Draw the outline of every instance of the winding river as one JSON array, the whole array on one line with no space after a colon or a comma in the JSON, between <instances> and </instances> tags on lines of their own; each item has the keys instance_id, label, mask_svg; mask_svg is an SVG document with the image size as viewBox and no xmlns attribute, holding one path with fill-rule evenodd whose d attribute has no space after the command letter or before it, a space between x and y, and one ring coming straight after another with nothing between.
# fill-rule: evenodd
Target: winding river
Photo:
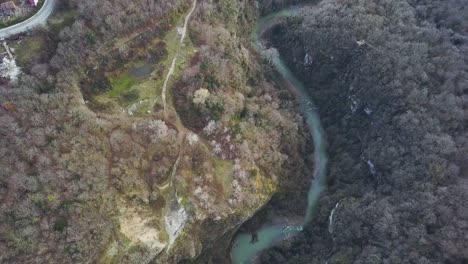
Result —
<instances>
[{"instance_id":1,"label":"winding river","mask_svg":"<svg viewBox=\"0 0 468 264\"><path fill-rule=\"evenodd\" d=\"M288 88L295 94L299 104L314 143L315 166L312 183L308 195L308 203L303 222L300 224L281 226L277 225L263 227L257 231L258 241L251 244L251 233L242 233L237 235L231 251L231 259L233 264L244 264L251 263L254 257L264 250L270 248L276 243L295 235L303 230L303 227L311 222L313 217L313 213L319 198L326 185L327 161L328 159L326 149L327 145L324 133L318 113L305 88L304 84L299 81L281 59L276 49L272 48L266 49L261 41L262 34L284 18L297 15L299 12L299 7L292 7L269 15L259 20L256 25L251 37L257 51L261 54L263 58L267 59L281 75L289 87Z\"/></svg>"}]
</instances>

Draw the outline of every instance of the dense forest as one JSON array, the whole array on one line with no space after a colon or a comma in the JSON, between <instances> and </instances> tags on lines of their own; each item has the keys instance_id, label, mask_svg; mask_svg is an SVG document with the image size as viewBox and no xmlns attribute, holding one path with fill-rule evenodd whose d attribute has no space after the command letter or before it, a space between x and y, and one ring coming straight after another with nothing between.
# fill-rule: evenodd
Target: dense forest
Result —
<instances>
[{"instance_id":1,"label":"dense forest","mask_svg":"<svg viewBox=\"0 0 468 264\"><path fill-rule=\"evenodd\" d=\"M304 8L300 17L288 20L272 32L273 44L307 86L312 97L317 103L330 142L329 189L321 200L316 221L299 237L263 254L261 263L466 263L468 259L467 251L468 219L467 201L468 196L467 137L466 125L468 120L468 22L463 1L378 1L364 0L342 1L323 1L316 6Z\"/></svg>"},{"instance_id":2,"label":"dense forest","mask_svg":"<svg viewBox=\"0 0 468 264\"><path fill-rule=\"evenodd\" d=\"M271 43L306 86L320 113L328 138L330 159L327 190L321 197L313 223L302 233L263 253L258 260L262 263L468 263L468 130L468 14L463 0L310 0L265 0L261 1L199 0L189 23L188 37L183 45L177 46L181 28L193 2L188 0L103 1L87 0L61 0L47 28L35 30L22 43L43 43L33 56L21 56L30 46L19 46L15 52L22 73L17 81L0 78L0 263L229 263L229 243L241 225L260 210L241 230L251 231L273 216L302 217L313 164L312 144L292 94L285 87L274 70L252 48L250 33L258 17L294 4L301 4L300 15L286 20L267 34ZM174 55L180 59L169 87L167 112L160 95L162 83ZM150 65L151 74L132 78L125 70ZM141 111L128 111L132 106L150 104Z\"/></svg>"}]
</instances>

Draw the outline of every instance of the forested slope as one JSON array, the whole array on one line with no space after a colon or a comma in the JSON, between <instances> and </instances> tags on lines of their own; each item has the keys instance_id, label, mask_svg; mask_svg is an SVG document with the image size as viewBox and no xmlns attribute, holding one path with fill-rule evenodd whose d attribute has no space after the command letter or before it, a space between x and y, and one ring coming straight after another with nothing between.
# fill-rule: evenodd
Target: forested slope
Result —
<instances>
[{"instance_id":1,"label":"forested slope","mask_svg":"<svg viewBox=\"0 0 468 264\"><path fill-rule=\"evenodd\" d=\"M263 255L262 263L386 263L466 263L468 256L466 249L468 245L468 195L467 138L468 105L467 22L462 1L410 1L364 0L342 1L323 1L316 6L304 9L300 18L291 19L273 32L275 37L273 45L279 49L283 57L308 86L311 95L317 103L329 138L330 149L329 189L321 200L317 219L304 235L291 244L271 250Z\"/></svg>"},{"instance_id":2,"label":"forested slope","mask_svg":"<svg viewBox=\"0 0 468 264\"><path fill-rule=\"evenodd\" d=\"M296 113L293 98L288 92L265 79L254 54L248 50L249 39L244 28L254 21L259 12L250 2L226 1L199 1L189 23L189 37L180 45L180 29L193 1L117 1L72 0L61 2L47 30L37 31L22 40L26 43L33 41L42 43L43 49L19 62L23 72L17 82L1 79L0 95L0 263L177 263L182 260L195 258L203 249L215 246L225 253L233 232L289 180L285 176L298 178L305 174L307 151L301 116ZM169 83L167 112L162 106L160 84L175 56L179 58L173 79ZM130 68L144 68L150 64L150 72L134 77L127 73ZM128 106L150 105L142 111L127 111ZM15 54L24 54L26 48L20 46ZM221 243L217 238L227 236Z\"/></svg>"},{"instance_id":3,"label":"forested slope","mask_svg":"<svg viewBox=\"0 0 468 264\"><path fill-rule=\"evenodd\" d=\"M30 59L18 59L23 72L17 82L2 78L0 83L0 259L2 263L175 263L184 260L190 262L203 252L200 262L228 262L228 245L237 228L277 193L271 206L284 215L295 217L303 211L313 157L302 119L297 112L294 99L268 65L262 64L251 48L250 30L258 17L293 4L317 1L253 1L211 0L199 1L190 23L188 40L184 43L175 75L169 85L167 113L162 107L160 85L171 61L180 26L193 1L119 1L69 0L60 2L57 12L67 14L66 24L52 17L49 29L34 32L30 38L42 40L43 46ZM375 0L325 0L315 6L303 7L300 17L290 19L271 33L272 44L306 85L319 110L329 141L330 161L327 192L321 198L315 221L305 232L262 255L262 263L464 263L468 260L468 143L466 130L468 95L468 23L463 1ZM124 71L148 64L152 67L150 76L129 78ZM142 105L150 101L150 106L143 111L127 112L129 106Z\"/></svg>"}]
</instances>

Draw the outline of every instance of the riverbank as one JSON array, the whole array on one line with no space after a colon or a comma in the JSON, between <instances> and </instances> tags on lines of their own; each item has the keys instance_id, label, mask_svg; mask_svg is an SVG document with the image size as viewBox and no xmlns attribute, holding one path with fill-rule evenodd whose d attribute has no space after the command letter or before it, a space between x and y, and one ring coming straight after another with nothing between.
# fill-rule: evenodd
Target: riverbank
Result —
<instances>
[{"instance_id":1,"label":"riverbank","mask_svg":"<svg viewBox=\"0 0 468 264\"><path fill-rule=\"evenodd\" d=\"M315 167L313 175L314 180L310 188L308 195L308 203L303 222L301 224L280 226L264 226L257 231L256 242L252 243L251 234L247 233L238 234L232 247L231 252L231 259L234 264L239 264L250 263L253 257L278 242L290 238L303 230L304 226L311 222L313 215L313 211L324 188L325 190L327 160L326 145L326 141L323 129L320 122L320 118L313 103L309 97L303 84L298 80L281 59L278 52L274 47L266 48L261 39L262 35L276 24L280 23L281 19L298 14L299 10L297 7L292 7L276 13L271 14L263 18L258 21L252 34L252 40L257 50L263 58L269 62L282 77L291 92L296 96L300 109L303 114L313 140L315 151Z\"/></svg>"},{"instance_id":2,"label":"riverbank","mask_svg":"<svg viewBox=\"0 0 468 264\"><path fill-rule=\"evenodd\" d=\"M314 223L291 244L282 243L261 255L261 263L365 263L372 259L374 263L439 262L461 263L466 257L462 248L466 247L466 240L461 239L465 230L455 223L462 221L458 212L464 205L459 203L464 182L460 177L466 177L466 171L462 165L466 151L464 147L462 116L458 115L463 107L455 102L462 99L460 84L440 76L466 76L455 65L463 65L463 36L452 33L456 29L434 17L433 11L424 12L428 5L415 1L324 1L315 7L304 11L300 19L292 19L275 28L271 45L276 47L289 68L307 85L307 89L322 113L322 123L329 139L330 172L327 178L329 188L326 195L322 196ZM458 236L447 237L447 230L457 230ZM440 6L453 5L439 1Z\"/></svg>"}]
</instances>

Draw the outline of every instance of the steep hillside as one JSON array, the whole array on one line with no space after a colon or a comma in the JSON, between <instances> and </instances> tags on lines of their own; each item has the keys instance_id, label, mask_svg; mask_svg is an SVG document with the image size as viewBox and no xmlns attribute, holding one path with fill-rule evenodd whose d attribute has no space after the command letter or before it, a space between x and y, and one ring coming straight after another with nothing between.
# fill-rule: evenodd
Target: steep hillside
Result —
<instances>
[{"instance_id":1,"label":"steep hillside","mask_svg":"<svg viewBox=\"0 0 468 264\"><path fill-rule=\"evenodd\" d=\"M217 238L231 234L261 207L292 178L299 178L307 169L304 162L307 152L302 119L294 110L295 104L288 92L266 81L254 55L248 48L249 42L242 28L255 20L258 11L249 3L226 1L73 1L61 2L48 30L37 31L14 49L23 72L17 81L4 79L0 88L0 199L0 263L176 263L185 259L192 259L215 243L218 248L228 248L230 239L225 239L223 246ZM46 48L34 53L26 50L39 44ZM173 63L174 75L168 74Z\"/></svg>"},{"instance_id":2,"label":"steep hillside","mask_svg":"<svg viewBox=\"0 0 468 264\"><path fill-rule=\"evenodd\" d=\"M329 190L322 198L316 222L294 243L274 249L263 255L262 263L463 263L468 259L465 248L468 244L467 213L466 209L468 178L466 163L468 74L466 56L467 44L464 29L468 25L465 18L456 13L464 8L459 1L438 2L408 1L378 1L357 0L353 1L323 1L317 6L302 9L302 16L291 19L271 33L274 47L278 48L282 56L309 87L309 92L317 103L329 140L330 147Z\"/></svg>"}]
</instances>

